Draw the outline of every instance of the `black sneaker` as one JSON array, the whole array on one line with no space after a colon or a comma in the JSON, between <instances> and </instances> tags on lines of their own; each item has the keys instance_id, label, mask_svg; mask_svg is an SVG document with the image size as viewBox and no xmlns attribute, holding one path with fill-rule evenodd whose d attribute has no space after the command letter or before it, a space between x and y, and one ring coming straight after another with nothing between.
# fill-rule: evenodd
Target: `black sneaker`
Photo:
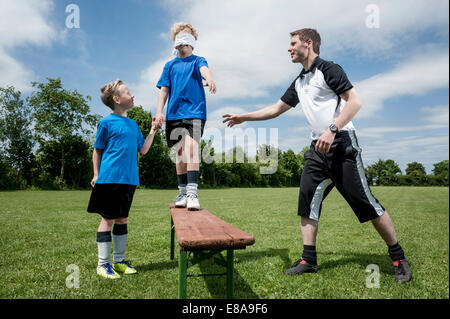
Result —
<instances>
[{"instance_id":1,"label":"black sneaker","mask_svg":"<svg viewBox=\"0 0 450 319\"><path fill-rule=\"evenodd\" d=\"M395 280L398 282L407 282L411 280L412 276L407 259L402 259L404 260L393 261L395 272Z\"/></svg>"},{"instance_id":2,"label":"black sneaker","mask_svg":"<svg viewBox=\"0 0 450 319\"><path fill-rule=\"evenodd\" d=\"M306 262L305 260L299 259L293 264L291 268L287 269L284 273L287 275L295 275L305 273L314 273L318 271L318 265L313 265Z\"/></svg>"}]
</instances>

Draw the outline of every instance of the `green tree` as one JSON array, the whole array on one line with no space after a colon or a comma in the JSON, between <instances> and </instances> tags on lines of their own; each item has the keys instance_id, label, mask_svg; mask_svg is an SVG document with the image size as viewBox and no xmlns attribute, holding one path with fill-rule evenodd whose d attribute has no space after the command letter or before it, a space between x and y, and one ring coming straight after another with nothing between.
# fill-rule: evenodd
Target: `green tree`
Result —
<instances>
[{"instance_id":1,"label":"green tree","mask_svg":"<svg viewBox=\"0 0 450 319\"><path fill-rule=\"evenodd\" d=\"M449 160L444 160L440 162L434 164L433 173L435 176L439 176L444 178L444 179L448 181L449 177Z\"/></svg>"},{"instance_id":2,"label":"green tree","mask_svg":"<svg viewBox=\"0 0 450 319\"><path fill-rule=\"evenodd\" d=\"M407 167L405 171L406 175L415 176L425 176L426 174L425 168L422 163L417 162L407 163Z\"/></svg>"},{"instance_id":3,"label":"green tree","mask_svg":"<svg viewBox=\"0 0 450 319\"><path fill-rule=\"evenodd\" d=\"M36 134L36 139L42 144L49 141L56 141L60 149L59 156L60 165L59 176L60 180L64 180L66 156L66 145L67 137L75 135L87 135L91 133L93 128L99 120L99 116L90 114L90 108L88 103L91 99L90 95L85 97L76 90L68 90L62 87L61 79L48 78L46 83L33 82L32 85L37 90L29 97L28 101L33 110L32 116L35 121L35 125L34 130Z\"/></svg>"},{"instance_id":4,"label":"green tree","mask_svg":"<svg viewBox=\"0 0 450 319\"><path fill-rule=\"evenodd\" d=\"M166 142L164 133L158 130L155 135L152 145L147 154L143 155L137 154L138 158L140 184L146 187L161 188L176 187L177 183L175 164L171 160L169 154L170 150ZM145 139L148 135L151 128L152 113L144 110L142 106L136 106L128 111L128 117L136 121Z\"/></svg>"},{"instance_id":5,"label":"green tree","mask_svg":"<svg viewBox=\"0 0 450 319\"><path fill-rule=\"evenodd\" d=\"M63 137L64 148L66 160L65 161L65 169L64 180L58 183L58 177L55 181L55 176L58 176L60 169L61 148L59 141L50 140L41 144L37 152L37 158L40 170L36 183L40 187L46 189L55 189L64 185L74 188L89 188L92 177L92 151L90 143L82 137L77 135Z\"/></svg>"},{"instance_id":6,"label":"green tree","mask_svg":"<svg viewBox=\"0 0 450 319\"><path fill-rule=\"evenodd\" d=\"M379 185L396 185L398 182L398 176L402 173L398 165L394 160L390 159L384 161L380 158L377 162L367 168L367 171L374 175L376 184Z\"/></svg>"},{"instance_id":7,"label":"green tree","mask_svg":"<svg viewBox=\"0 0 450 319\"><path fill-rule=\"evenodd\" d=\"M31 172L34 165L34 156L32 152L34 144L31 128L30 108L21 97L21 92L14 89L15 88L10 86L6 88L0 88L0 139L2 152L10 168L15 171L14 177L17 184L21 178L25 178L26 182L31 183Z\"/></svg>"}]
</instances>

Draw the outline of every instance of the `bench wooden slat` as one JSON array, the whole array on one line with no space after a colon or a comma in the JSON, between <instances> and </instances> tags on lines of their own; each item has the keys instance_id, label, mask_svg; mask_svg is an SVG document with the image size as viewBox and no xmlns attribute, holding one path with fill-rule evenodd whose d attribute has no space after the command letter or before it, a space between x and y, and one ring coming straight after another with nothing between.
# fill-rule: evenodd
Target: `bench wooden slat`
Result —
<instances>
[{"instance_id":1,"label":"bench wooden slat","mask_svg":"<svg viewBox=\"0 0 450 319\"><path fill-rule=\"evenodd\" d=\"M177 208L171 203L170 209L177 236L178 244L182 250L205 250L228 249L243 249L248 245L252 245L255 241L254 237L234 226L225 222L204 209L197 211L189 211L185 208Z\"/></svg>"}]
</instances>

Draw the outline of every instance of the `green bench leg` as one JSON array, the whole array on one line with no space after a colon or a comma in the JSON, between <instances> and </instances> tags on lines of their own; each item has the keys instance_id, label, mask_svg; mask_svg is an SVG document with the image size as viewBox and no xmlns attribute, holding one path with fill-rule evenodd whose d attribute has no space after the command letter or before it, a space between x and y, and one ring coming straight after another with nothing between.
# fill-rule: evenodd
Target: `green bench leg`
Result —
<instances>
[{"instance_id":1,"label":"green bench leg","mask_svg":"<svg viewBox=\"0 0 450 319\"><path fill-rule=\"evenodd\" d=\"M234 273L234 249L229 249L231 250L227 250L227 298L231 299L233 296L234 285L233 281Z\"/></svg>"},{"instance_id":2,"label":"green bench leg","mask_svg":"<svg viewBox=\"0 0 450 319\"><path fill-rule=\"evenodd\" d=\"M171 218L171 242L170 259L173 260L174 258L174 246L175 244L174 239L175 231L172 216Z\"/></svg>"},{"instance_id":3,"label":"green bench leg","mask_svg":"<svg viewBox=\"0 0 450 319\"><path fill-rule=\"evenodd\" d=\"M178 294L178 298L181 299L185 299L187 294L186 295L187 274L187 265L188 267L187 258L187 252L185 251L180 250L179 263L179 273Z\"/></svg>"}]
</instances>

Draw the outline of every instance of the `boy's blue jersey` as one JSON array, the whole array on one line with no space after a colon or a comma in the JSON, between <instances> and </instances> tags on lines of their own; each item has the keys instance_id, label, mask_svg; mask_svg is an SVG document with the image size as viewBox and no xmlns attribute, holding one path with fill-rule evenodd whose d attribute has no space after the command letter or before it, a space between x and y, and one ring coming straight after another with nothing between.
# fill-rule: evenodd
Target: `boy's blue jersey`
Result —
<instances>
[{"instance_id":1,"label":"boy's blue jersey","mask_svg":"<svg viewBox=\"0 0 450 319\"><path fill-rule=\"evenodd\" d=\"M114 114L110 114L99 122L97 129L96 140L93 148L103 149L100 165L99 174L96 183L102 184L111 183L120 184L139 185L138 165L137 158L137 153L142 147L145 142L141 131L138 125L134 120Z\"/></svg>"},{"instance_id":2,"label":"boy's blue jersey","mask_svg":"<svg viewBox=\"0 0 450 319\"><path fill-rule=\"evenodd\" d=\"M177 57L166 63L161 76L157 84L158 88L164 87L169 87L168 105L166 115L166 120L174 120L190 118L198 118L206 120L206 104L205 91L203 86L202 77L200 73L200 68L204 66L208 67L207 61L202 57L192 55L186 58L181 58Z\"/></svg>"}]
</instances>

